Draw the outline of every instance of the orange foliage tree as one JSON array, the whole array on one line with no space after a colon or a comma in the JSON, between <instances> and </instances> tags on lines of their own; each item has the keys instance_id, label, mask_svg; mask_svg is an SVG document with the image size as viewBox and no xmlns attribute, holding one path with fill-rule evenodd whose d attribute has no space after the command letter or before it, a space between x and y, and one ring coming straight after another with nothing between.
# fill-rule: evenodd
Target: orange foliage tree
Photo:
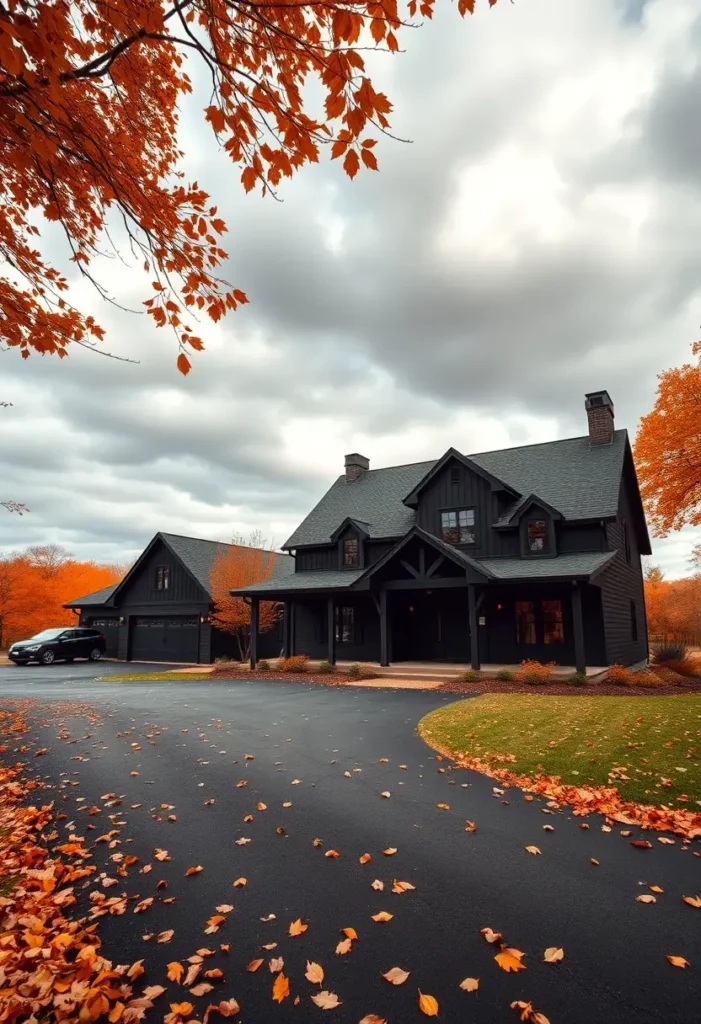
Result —
<instances>
[{"instance_id":1,"label":"orange foliage tree","mask_svg":"<svg viewBox=\"0 0 701 1024\"><path fill-rule=\"evenodd\" d=\"M680 640L693 645L701 645L701 572L691 577L672 580L666 580L660 568L652 566L646 570L644 583L646 608L649 634L652 640L659 639Z\"/></svg>"},{"instance_id":2,"label":"orange foliage tree","mask_svg":"<svg viewBox=\"0 0 701 1024\"><path fill-rule=\"evenodd\" d=\"M430 19L435 0L409 0L401 12L396 0L119 0L109 4L97 0L3 0L0 13L0 253L11 272L0 280L0 337L27 357L31 350L65 356L69 342L92 346L104 336L98 324L66 301L67 281L38 250L35 210L62 226L74 264L108 297L89 269L112 210L126 230L129 247L152 279L152 290L144 303L155 324L172 328L179 348L178 367L183 374L190 370L189 354L204 347L191 328L191 313L201 310L215 321L248 299L217 274L226 255L218 240L227 228L203 188L184 180L177 137L178 109L183 95L192 91L186 56L206 67L211 93L204 115L217 140L240 170L243 188L269 191L306 163L316 162L324 145L353 178L361 166L377 170L376 136L389 129L390 100L372 87L362 51L372 46L396 52L398 31L417 15ZM309 114L311 80L316 80L325 96L323 116ZM473 13L476 0L457 0L459 14Z\"/></svg>"},{"instance_id":3,"label":"orange foliage tree","mask_svg":"<svg viewBox=\"0 0 701 1024\"><path fill-rule=\"evenodd\" d=\"M635 444L635 456L642 497L655 534L661 536L688 524L701 526L701 341L692 346L696 361L660 373L655 406L641 421Z\"/></svg>"},{"instance_id":4,"label":"orange foliage tree","mask_svg":"<svg viewBox=\"0 0 701 1024\"><path fill-rule=\"evenodd\" d=\"M73 611L62 607L63 603L117 582L123 573L118 568L91 562L77 562L61 547L53 545L45 547L34 547L17 555L0 558L0 649L4 649L16 640L28 637L44 628L76 624L77 620Z\"/></svg>"},{"instance_id":5,"label":"orange foliage tree","mask_svg":"<svg viewBox=\"0 0 701 1024\"><path fill-rule=\"evenodd\" d=\"M212 623L217 628L236 637L242 662L249 656L250 644L251 606L242 598L230 595L231 590L262 582L269 578L275 565L275 552L267 546L256 530L247 538L238 535L232 539L231 545L221 545L215 557L210 576L210 584L213 603ZM274 626L282 613L279 603L261 601L259 607L259 632L266 632Z\"/></svg>"}]
</instances>

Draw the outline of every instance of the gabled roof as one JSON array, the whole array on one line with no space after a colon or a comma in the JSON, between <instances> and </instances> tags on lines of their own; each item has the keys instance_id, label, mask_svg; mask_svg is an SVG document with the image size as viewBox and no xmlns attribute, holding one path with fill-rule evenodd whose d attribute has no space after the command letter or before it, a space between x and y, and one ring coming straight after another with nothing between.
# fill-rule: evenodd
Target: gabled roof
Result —
<instances>
[{"instance_id":1,"label":"gabled roof","mask_svg":"<svg viewBox=\"0 0 701 1024\"><path fill-rule=\"evenodd\" d=\"M501 490L515 497L519 497L521 492L516 491L502 480L496 477L489 471L472 459L463 455L451 446L438 461L434 463L425 475L404 499L404 503L410 506L418 504L418 497L421 492L450 461L455 460L487 480L495 490Z\"/></svg>"},{"instance_id":2,"label":"gabled roof","mask_svg":"<svg viewBox=\"0 0 701 1024\"><path fill-rule=\"evenodd\" d=\"M560 512L566 521L608 518L616 516L625 452L630 451L626 429L614 431L612 444L591 446L588 435L579 437L470 455L469 460L498 480L503 481L519 495L534 494ZM367 523L370 539L397 539L414 525L416 513L403 502L437 463L430 461L369 471L350 484L341 475L282 547L287 548L327 544L339 523L348 515Z\"/></svg>"},{"instance_id":3,"label":"gabled roof","mask_svg":"<svg viewBox=\"0 0 701 1024\"><path fill-rule=\"evenodd\" d=\"M111 598L118 585L118 582L107 587L79 598L73 600L64 604L63 608L73 608L85 606L111 605Z\"/></svg>"},{"instance_id":4,"label":"gabled roof","mask_svg":"<svg viewBox=\"0 0 701 1024\"><path fill-rule=\"evenodd\" d=\"M562 515L559 510L555 508L534 492L516 501L499 519L494 525L498 528L515 524L527 510L530 507L534 504L546 510L552 518L558 520L562 519Z\"/></svg>"},{"instance_id":5,"label":"gabled roof","mask_svg":"<svg viewBox=\"0 0 701 1024\"><path fill-rule=\"evenodd\" d=\"M490 579L493 575L489 569L485 569L483 563L473 558L464 552L416 526L414 526L406 535L398 540L394 546L379 559L363 571L356 582L369 578L396 556L412 539L419 538L454 563L465 569L471 569L483 577Z\"/></svg>"},{"instance_id":6,"label":"gabled roof","mask_svg":"<svg viewBox=\"0 0 701 1024\"><path fill-rule=\"evenodd\" d=\"M346 527L350 526L354 527L361 536L368 537L369 535L368 529L370 525L366 522L363 522L347 515L331 535L331 541L335 541L340 535Z\"/></svg>"},{"instance_id":7,"label":"gabled roof","mask_svg":"<svg viewBox=\"0 0 701 1024\"><path fill-rule=\"evenodd\" d=\"M294 572L283 577L272 575L269 579L231 592L235 595L243 596L250 595L259 595L263 597L267 594L274 596L278 593L335 590L342 588L348 588L364 573L363 569L345 570L333 569L335 570L317 570Z\"/></svg>"},{"instance_id":8,"label":"gabled roof","mask_svg":"<svg viewBox=\"0 0 701 1024\"><path fill-rule=\"evenodd\" d=\"M479 564L490 571L494 578L505 581L549 579L592 579L602 571L616 557L617 551L607 552L583 552L559 555L555 557L545 558L496 558L480 559Z\"/></svg>"}]
</instances>

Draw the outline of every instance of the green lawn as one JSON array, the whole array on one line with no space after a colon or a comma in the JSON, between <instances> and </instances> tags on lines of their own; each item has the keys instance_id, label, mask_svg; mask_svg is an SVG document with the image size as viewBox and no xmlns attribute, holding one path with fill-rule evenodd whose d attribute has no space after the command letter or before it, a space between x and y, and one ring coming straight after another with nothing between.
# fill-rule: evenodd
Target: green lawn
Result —
<instances>
[{"instance_id":1,"label":"green lawn","mask_svg":"<svg viewBox=\"0 0 701 1024\"><path fill-rule=\"evenodd\" d=\"M422 718L418 729L426 742L458 754L466 751L486 761L493 755L515 755L515 762L501 765L518 773L559 775L564 782L575 785L614 784L626 799L693 809L701 804L701 695L670 697L566 696L487 694L443 707Z\"/></svg>"}]
</instances>

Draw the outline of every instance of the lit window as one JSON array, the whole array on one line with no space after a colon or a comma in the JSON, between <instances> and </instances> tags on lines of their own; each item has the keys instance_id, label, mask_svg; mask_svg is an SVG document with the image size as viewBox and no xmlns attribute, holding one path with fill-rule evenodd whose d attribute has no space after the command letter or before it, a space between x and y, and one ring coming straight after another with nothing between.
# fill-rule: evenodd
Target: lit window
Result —
<instances>
[{"instance_id":1,"label":"lit window","mask_svg":"<svg viewBox=\"0 0 701 1024\"><path fill-rule=\"evenodd\" d=\"M345 567L353 567L358 565L358 558L359 554L358 547L358 538L348 538L343 541L343 563Z\"/></svg>"},{"instance_id":2,"label":"lit window","mask_svg":"<svg viewBox=\"0 0 701 1024\"><path fill-rule=\"evenodd\" d=\"M543 638L545 644L560 644L564 643L564 635L562 602L559 600L543 600L542 604L543 612Z\"/></svg>"},{"instance_id":3,"label":"lit window","mask_svg":"<svg viewBox=\"0 0 701 1024\"><path fill-rule=\"evenodd\" d=\"M445 542L453 544L472 544L476 543L475 518L474 509L461 509L441 512L441 536Z\"/></svg>"},{"instance_id":4,"label":"lit window","mask_svg":"<svg viewBox=\"0 0 701 1024\"><path fill-rule=\"evenodd\" d=\"M169 590L170 572L170 566L158 566L156 569L156 590Z\"/></svg>"},{"instance_id":5,"label":"lit window","mask_svg":"<svg viewBox=\"0 0 701 1024\"><path fill-rule=\"evenodd\" d=\"M516 620L517 644L536 644L535 612L535 607L534 602L528 601L519 601L515 602Z\"/></svg>"},{"instance_id":6,"label":"lit window","mask_svg":"<svg viewBox=\"0 0 701 1024\"><path fill-rule=\"evenodd\" d=\"M337 606L335 609L335 639L337 643L353 643L355 639L354 607L341 607Z\"/></svg>"},{"instance_id":7,"label":"lit window","mask_svg":"<svg viewBox=\"0 0 701 1024\"><path fill-rule=\"evenodd\" d=\"M548 523L544 520L530 520L527 525L527 531L528 549L531 554L541 554L546 552L548 548Z\"/></svg>"}]
</instances>

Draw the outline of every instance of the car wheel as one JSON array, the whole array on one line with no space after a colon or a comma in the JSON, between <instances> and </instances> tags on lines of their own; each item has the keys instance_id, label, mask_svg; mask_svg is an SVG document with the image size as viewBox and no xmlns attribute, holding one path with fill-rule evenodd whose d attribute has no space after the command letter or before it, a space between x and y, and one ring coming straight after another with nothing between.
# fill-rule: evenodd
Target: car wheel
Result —
<instances>
[{"instance_id":1,"label":"car wheel","mask_svg":"<svg viewBox=\"0 0 701 1024\"><path fill-rule=\"evenodd\" d=\"M54 650L48 649L41 653L40 659L41 663L45 665L49 665L53 663L55 659L55 655Z\"/></svg>"},{"instance_id":2,"label":"car wheel","mask_svg":"<svg viewBox=\"0 0 701 1024\"><path fill-rule=\"evenodd\" d=\"M101 659L102 653L99 648L95 648L90 651L89 658L92 661L97 661Z\"/></svg>"}]
</instances>

